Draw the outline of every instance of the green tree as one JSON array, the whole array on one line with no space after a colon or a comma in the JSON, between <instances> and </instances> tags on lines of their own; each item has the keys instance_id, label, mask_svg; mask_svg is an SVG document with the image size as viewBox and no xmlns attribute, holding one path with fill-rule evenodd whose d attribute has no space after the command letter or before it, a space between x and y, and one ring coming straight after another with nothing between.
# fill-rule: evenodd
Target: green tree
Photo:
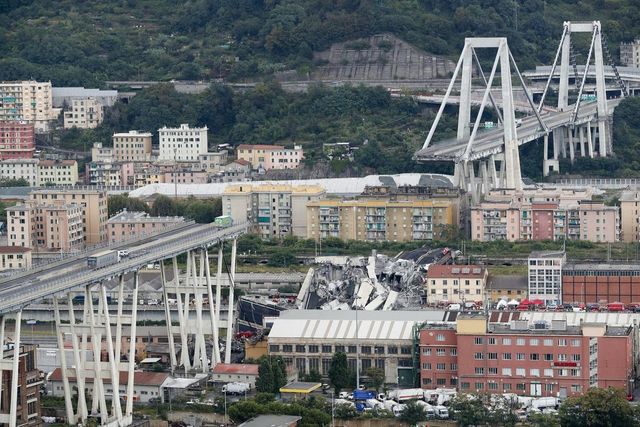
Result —
<instances>
[{"instance_id":1,"label":"green tree","mask_svg":"<svg viewBox=\"0 0 640 427\"><path fill-rule=\"evenodd\" d=\"M22 178L14 179L16 178L8 178L2 177L4 178L0 178L0 187L28 187L29 183L26 179Z\"/></svg>"},{"instance_id":2,"label":"green tree","mask_svg":"<svg viewBox=\"0 0 640 427\"><path fill-rule=\"evenodd\" d=\"M242 400L244 401L239 401L230 406L228 410L229 417L236 423L241 423L250 419L260 414L264 413L265 409L263 406L257 403L253 400Z\"/></svg>"},{"instance_id":3,"label":"green tree","mask_svg":"<svg viewBox=\"0 0 640 427\"><path fill-rule=\"evenodd\" d=\"M605 389L599 388L589 388L587 392L581 396L571 397L564 401L559 410L559 416L561 427L603 427L626 426L634 426L640 425L634 415L634 411L627 401L624 393L621 389L609 388Z\"/></svg>"},{"instance_id":4,"label":"green tree","mask_svg":"<svg viewBox=\"0 0 640 427\"><path fill-rule=\"evenodd\" d=\"M312 369L309 373L303 376L303 381L310 382L320 382L322 381L322 377L318 370Z\"/></svg>"},{"instance_id":5,"label":"green tree","mask_svg":"<svg viewBox=\"0 0 640 427\"><path fill-rule=\"evenodd\" d=\"M527 421L531 426L536 427L560 427L560 422L559 417L553 414L531 413L528 417Z\"/></svg>"},{"instance_id":6,"label":"green tree","mask_svg":"<svg viewBox=\"0 0 640 427\"><path fill-rule=\"evenodd\" d=\"M342 389L349 385L349 372L346 353L342 352L336 352L333 356L331 362L328 375L331 382L334 387L336 394L339 394Z\"/></svg>"},{"instance_id":7,"label":"green tree","mask_svg":"<svg viewBox=\"0 0 640 427\"><path fill-rule=\"evenodd\" d=\"M149 212L150 210L149 206L144 202L137 198L130 198L126 193L121 195L113 195L108 198L108 213L109 217L110 217L121 211L125 209L132 212L135 211Z\"/></svg>"},{"instance_id":8,"label":"green tree","mask_svg":"<svg viewBox=\"0 0 640 427\"><path fill-rule=\"evenodd\" d=\"M152 205L151 212L152 216L176 216L176 210L174 201L170 198L163 195L157 196Z\"/></svg>"},{"instance_id":9,"label":"green tree","mask_svg":"<svg viewBox=\"0 0 640 427\"><path fill-rule=\"evenodd\" d=\"M380 388L384 385L385 379L385 374L383 369L370 367L364 372L369 378L371 382L371 386L377 391L380 391Z\"/></svg>"},{"instance_id":10,"label":"green tree","mask_svg":"<svg viewBox=\"0 0 640 427\"><path fill-rule=\"evenodd\" d=\"M274 389L274 378L272 366L271 361L269 357L265 357L261 360L258 373L260 374L256 380L256 391L263 393L272 393Z\"/></svg>"},{"instance_id":11,"label":"green tree","mask_svg":"<svg viewBox=\"0 0 640 427\"><path fill-rule=\"evenodd\" d=\"M278 267L285 267L297 263L297 259L295 255L289 250L283 248L276 251L269 257L268 261L268 265Z\"/></svg>"},{"instance_id":12,"label":"green tree","mask_svg":"<svg viewBox=\"0 0 640 427\"><path fill-rule=\"evenodd\" d=\"M484 403L482 396L463 394L459 394L450 402L450 408L455 418L461 427L481 425L486 424L489 418L488 402Z\"/></svg>"},{"instance_id":13,"label":"green tree","mask_svg":"<svg viewBox=\"0 0 640 427\"><path fill-rule=\"evenodd\" d=\"M284 360L281 356L272 357L272 361L274 384L274 388L273 393L279 393L279 389L287 384L287 377L286 364Z\"/></svg>"},{"instance_id":14,"label":"green tree","mask_svg":"<svg viewBox=\"0 0 640 427\"><path fill-rule=\"evenodd\" d=\"M407 402L405 408L401 411L400 416L400 420L409 424L413 426L422 421L424 421L427 419L427 415L423 407L417 404L415 400L410 400L412 401Z\"/></svg>"}]
</instances>

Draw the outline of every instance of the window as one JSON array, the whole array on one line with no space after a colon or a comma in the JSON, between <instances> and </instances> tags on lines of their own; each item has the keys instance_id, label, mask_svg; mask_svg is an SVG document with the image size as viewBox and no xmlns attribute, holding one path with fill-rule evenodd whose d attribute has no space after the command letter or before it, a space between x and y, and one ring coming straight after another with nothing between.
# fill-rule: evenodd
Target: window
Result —
<instances>
[{"instance_id":1,"label":"window","mask_svg":"<svg viewBox=\"0 0 640 427\"><path fill-rule=\"evenodd\" d=\"M423 378L422 380L422 384L425 385L430 385L432 382L433 381L429 378Z\"/></svg>"},{"instance_id":2,"label":"window","mask_svg":"<svg viewBox=\"0 0 640 427\"><path fill-rule=\"evenodd\" d=\"M544 346L553 346L553 339L544 339Z\"/></svg>"},{"instance_id":3,"label":"window","mask_svg":"<svg viewBox=\"0 0 640 427\"><path fill-rule=\"evenodd\" d=\"M520 383L516 384L516 390L520 391L524 391L526 389L526 385L523 383Z\"/></svg>"},{"instance_id":4,"label":"window","mask_svg":"<svg viewBox=\"0 0 640 427\"><path fill-rule=\"evenodd\" d=\"M537 338L535 339L531 339L529 340L529 344L532 346L537 346L539 344L539 340Z\"/></svg>"},{"instance_id":5,"label":"window","mask_svg":"<svg viewBox=\"0 0 640 427\"><path fill-rule=\"evenodd\" d=\"M361 353L366 354L371 354L371 346L361 346Z\"/></svg>"},{"instance_id":6,"label":"window","mask_svg":"<svg viewBox=\"0 0 640 427\"><path fill-rule=\"evenodd\" d=\"M436 349L436 355L439 356L445 356L445 351L447 351L443 348L440 348Z\"/></svg>"},{"instance_id":7,"label":"window","mask_svg":"<svg viewBox=\"0 0 640 427\"><path fill-rule=\"evenodd\" d=\"M572 392L576 393L580 393L582 388L581 385L573 385L571 386Z\"/></svg>"},{"instance_id":8,"label":"window","mask_svg":"<svg viewBox=\"0 0 640 427\"><path fill-rule=\"evenodd\" d=\"M293 351L293 346L291 345L284 344L283 347L283 352L287 352L289 353Z\"/></svg>"},{"instance_id":9,"label":"window","mask_svg":"<svg viewBox=\"0 0 640 427\"><path fill-rule=\"evenodd\" d=\"M304 345L296 345L296 352L300 353L304 353L306 350Z\"/></svg>"},{"instance_id":10,"label":"window","mask_svg":"<svg viewBox=\"0 0 640 427\"><path fill-rule=\"evenodd\" d=\"M526 375L526 371L525 368L516 368L516 375L520 376L524 376Z\"/></svg>"},{"instance_id":11,"label":"window","mask_svg":"<svg viewBox=\"0 0 640 427\"><path fill-rule=\"evenodd\" d=\"M525 360L525 353L517 353L516 356L516 360Z\"/></svg>"},{"instance_id":12,"label":"window","mask_svg":"<svg viewBox=\"0 0 640 427\"><path fill-rule=\"evenodd\" d=\"M452 348L450 351L450 355L453 356L457 356L457 348Z\"/></svg>"},{"instance_id":13,"label":"window","mask_svg":"<svg viewBox=\"0 0 640 427\"><path fill-rule=\"evenodd\" d=\"M567 339L559 339L558 342L558 346L564 347L562 346L567 346Z\"/></svg>"},{"instance_id":14,"label":"window","mask_svg":"<svg viewBox=\"0 0 640 427\"><path fill-rule=\"evenodd\" d=\"M422 350L422 354L425 356L431 356L431 348L423 348Z\"/></svg>"},{"instance_id":15,"label":"window","mask_svg":"<svg viewBox=\"0 0 640 427\"><path fill-rule=\"evenodd\" d=\"M503 360L511 360L511 358L512 360L511 353L503 353Z\"/></svg>"},{"instance_id":16,"label":"window","mask_svg":"<svg viewBox=\"0 0 640 427\"><path fill-rule=\"evenodd\" d=\"M517 338L516 341L516 345L520 346L524 346L526 342L525 338Z\"/></svg>"},{"instance_id":17,"label":"window","mask_svg":"<svg viewBox=\"0 0 640 427\"><path fill-rule=\"evenodd\" d=\"M491 390L497 390L498 388L498 384L495 382L489 382L488 384L488 388Z\"/></svg>"},{"instance_id":18,"label":"window","mask_svg":"<svg viewBox=\"0 0 640 427\"><path fill-rule=\"evenodd\" d=\"M384 354L384 346L375 346L374 349L374 353L377 354Z\"/></svg>"},{"instance_id":19,"label":"window","mask_svg":"<svg viewBox=\"0 0 640 427\"><path fill-rule=\"evenodd\" d=\"M332 346L330 345L322 345L322 352L325 353L332 353Z\"/></svg>"},{"instance_id":20,"label":"window","mask_svg":"<svg viewBox=\"0 0 640 427\"><path fill-rule=\"evenodd\" d=\"M318 345L309 345L308 352L311 353L318 353L319 349Z\"/></svg>"},{"instance_id":21,"label":"window","mask_svg":"<svg viewBox=\"0 0 640 427\"><path fill-rule=\"evenodd\" d=\"M475 337L474 342L477 345L482 345L483 343L483 338L481 337Z\"/></svg>"},{"instance_id":22,"label":"window","mask_svg":"<svg viewBox=\"0 0 640 427\"><path fill-rule=\"evenodd\" d=\"M483 360L484 358L484 354L480 352L476 352L474 355L474 359L477 360Z\"/></svg>"},{"instance_id":23,"label":"window","mask_svg":"<svg viewBox=\"0 0 640 427\"><path fill-rule=\"evenodd\" d=\"M530 376L537 377L541 376L540 375L540 370L536 368L532 369L530 369Z\"/></svg>"},{"instance_id":24,"label":"window","mask_svg":"<svg viewBox=\"0 0 640 427\"><path fill-rule=\"evenodd\" d=\"M545 371L543 372L545 377L553 377L553 369L550 369L548 368L543 370Z\"/></svg>"},{"instance_id":25,"label":"window","mask_svg":"<svg viewBox=\"0 0 640 427\"><path fill-rule=\"evenodd\" d=\"M502 375L505 376L511 376L512 374L512 369L510 368L502 368Z\"/></svg>"},{"instance_id":26,"label":"window","mask_svg":"<svg viewBox=\"0 0 640 427\"><path fill-rule=\"evenodd\" d=\"M400 349L401 354L406 354L404 355L410 354L412 353L412 349L411 346L402 346Z\"/></svg>"},{"instance_id":27,"label":"window","mask_svg":"<svg viewBox=\"0 0 640 427\"><path fill-rule=\"evenodd\" d=\"M445 336L443 334L440 334L436 335L436 341L445 341Z\"/></svg>"},{"instance_id":28,"label":"window","mask_svg":"<svg viewBox=\"0 0 640 427\"><path fill-rule=\"evenodd\" d=\"M566 362L567 360L567 354L558 354L557 360L561 362Z\"/></svg>"},{"instance_id":29,"label":"window","mask_svg":"<svg viewBox=\"0 0 640 427\"><path fill-rule=\"evenodd\" d=\"M357 351L357 347L354 345L349 345L348 348L347 352L350 353L356 353Z\"/></svg>"},{"instance_id":30,"label":"window","mask_svg":"<svg viewBox=\"0 0 640 427\"><path fill-rule=\"evenodd\" d=\"M540 359L540 355L537 353L531 353L530 356L530 360L535 361L541 360Z\"/></svg>"},{"instance_id":31,"label":"window","mask_svg":"<svg viewBox=\"0 0 640 427\"><path fill-rule=\"evenodd\" d=\"M476 390L483 390L484 388L484 383L478 382L476 382L475 385Z\"/></svg>"},{"instance_id":32,"label":"window","mask_svg":"<svg viewBox=\"0 0 640 427\"><path fill-rule=\"evenodd\" d=\"M487 359L490 360L497 360L498 358L498 353L492 353L492 352L487 354Z\"/></svg>"},{"instance_id":33,"label":"window","mask_svg":"<svg viewBox=\"0 0 640 427\"><path fill-rule=\"evenodd\" d=\"M478 375L484 375L484 368L480 367L476 367L475 370L475 374Z\"/></svg>"},{"instance_id":34,"label":"window","mask_svg":"<svg viewBox=\"0 0 640 427\"><path fill-rule=\"evenodd\" d=\"M396 354L398 353L398 349L397 346L388 346L387 349L387 353L390 354Z\"/></svg>"},{"instance_id":35,"label":"window","mask_svg":"<svg viewBox=\"0 0 640 427\"><path fill-rule=\"evenodd\" d=\"M549 353L545 354L544 355L544 360L547 361L553 361L553 354Z\"/></svg>"},{"instance_id":36,"label":"window","mask_svg":"<svg viewBox=\"0 0 640 427\"><path fill-rule=\"evenodd\" d=\"M455 371L457 371L457 363L451 363L450 366L450 370Z\"/></svg>"},{"instance_id":37,"label":"window","mask_svg":"<svg viewBox=\"0 0 640 427\"><path fill-rule=\"evenodd\" d=\"M504 391L508 391L512 390L511 384L509 383L504 383L503 385L503 389Z\"/></svg>"},{"instance_id":38,"label":"window","mask_svg":"<svg viewBox=\"0 0 640 427\"><path fill-rule=\"evenodd\" d=\"M489 338L488 339L488 344L491 345L496 345L496 339L495 337L491 337Z\"/></svg>"},{"instance_id":39,"label":"window","mask_svg":"<svg viewBox=\"0 0 640 427\"><path fill-rule=\"evenodd\" d=\"M437 363L436 368L436 370L446 370L446 364L444 363Z\"/></svg>"},{"instance_id":40,"label":"window","mask_svg":"<svg viewBox=\"0 0 640 427\"><path fill-rule=\"evenodd\" d=\"M488 374L491 375L497 375L498 373L498 368L488 368Z\"/></svg>"},{"instance_id":41,"label":"window","mask_svg":"<svg viewBox=\"0 0 640 427\"><path fill-rule=\"evenodd\" d=\"M423 363L422 365L422 369L425 370L431 370L431 363Z\"/></svg>"},{"instance_id":42,"label":"window","mask_svg":"<svg viewBox=\"0 0 640 427\"><path fill-rule=\"evenodd\" d=\"M571 342L571 346L576 347L580 347L580 339L572 339Z\"/></svg>"},{"instance_id":43,"label":"window","mask_svg":"<svg viewBox=\"0 0 640 427\"><path fill-rule=\"evenodd\" d=\"M461 389L469 389L470 387L470 383L468 382L462 382L460 383Z\"/></svg>"},{"instance_id":44,"label":"window","mask_svg":"<svg viewBox=\"0 0 640 427\"><path fill-rule=\"evenodd\" d=\"M345 351L345 346L341 345L336 345L335 348L335 352L340 352L344 353Z\"/></svg>"},{"instance_id":45,"label":"window","mask_svg":"<svg viewBox=\"0 0 640 427\"><path fill-rule=\"evenodd\" d=\"M502 344L505 345L511 345L511 338L503 338L502 340Z\"/></svg>"},{"instance_id":46,"label":"window","mask_svg":"<svg viewBox=\"0 0 640 427\"><path fill-rule=\"evenodd\" d=\"M272 352L279 352L280 348L280 346L278 345L270 345L269 347L269 351Z\"/></svg>"},{"instance_id":47,"label":"window","mask_svg":"<svg viewBox=\"0 0 640 427\"><path fill-rule=\"evenodd\" d=\"M436 380L436 384L439 385L446 385L446 378L439 378Z\"/></svg>"},{"instance_id":48,"label":"window","mask_svg":"<svg viewBox=\"0 0 640 427\"><path fill-rule=\"evenodd\" d=\"M576 362L580 362L581 358L581 355L579 354L572 354L572 361Z\"/></svg>"}]
</instances>

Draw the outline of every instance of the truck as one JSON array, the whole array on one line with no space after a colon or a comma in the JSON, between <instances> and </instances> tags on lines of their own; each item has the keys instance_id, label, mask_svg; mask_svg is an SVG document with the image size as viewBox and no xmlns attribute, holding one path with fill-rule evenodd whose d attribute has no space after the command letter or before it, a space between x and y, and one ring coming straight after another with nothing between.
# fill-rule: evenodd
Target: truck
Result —
<instances>
[{"instance_id":1,"label":"truck","mask_svg":"<svg viewBox=\"0 0 640 427\"><path fill-rule=\"evenodd\" d=\"M412 388L414 389L409 389L393 390L388 393L388 397L398 402L402 402L404 401L417 399L418 400L422 400L424 397L424 390L420 388Z\"/></svg>"},{"instance_id":2,"label":"truck","mask_svg":"<svg viewBox=\"0 0 640 427\"><path fill-rule=\"evenodd\" d=\"M250 384L242 382L232 382L227 384L223 386L221 391L226 394L230 394L241 395L247 393L250 389Z\"/></svg>"},{"instance_id":3,"label":"truck","mask_svg":"<svg viewBox=\"0 0 640 427\"><path fill-rule=\"evenodd\" d=\"M449 417L449 413L447 407L440 405L434 407L435 415L436 419L448 419Z\"/></svg>"},{"instance_id":4,"label":"truck","mask_svg":"<svg viewBox=\"0 0 640 427\"><path fill-rule=\"evenodd\" d=\"M354 402L355 401L365 401L371 399L376 399L377 395L375 391L369 390L356 390L358 389L354 390L352 394Z\"/></svg>"},{"instance_id":5,"label":"truck","mask_svg":"<svg viewBox=\"0 0 640 427\"><path fill-rule=\"evenodd\" d=\"M215 218L214 222L217 226L222 227L228 227L233 225L233 219L228 215L223 215Z\"/></svg>"},{"instance_id":6,"label":"truck","mask_svg":"<svg viewBox=\"0 0 640 427\"><path fill-rule=\"evenodd\" d=\"M105 267L114 264L118 262L118 255L117 251L111 250L106 250L94 254L87 257L87 266L90 268L97 269Z\"/></svg>"},{"instance_id":7,"label":"truck","mask_svg":"<svg viewBox=\"0 0 640 427\"><path fill-rule=\"evenodd\" d=\"M434 407L428 403L421 400L417 400L415 404L419 406L422 408L426 415L428 419L434 419L436 415Z\"/></svg>"}]
</instances>

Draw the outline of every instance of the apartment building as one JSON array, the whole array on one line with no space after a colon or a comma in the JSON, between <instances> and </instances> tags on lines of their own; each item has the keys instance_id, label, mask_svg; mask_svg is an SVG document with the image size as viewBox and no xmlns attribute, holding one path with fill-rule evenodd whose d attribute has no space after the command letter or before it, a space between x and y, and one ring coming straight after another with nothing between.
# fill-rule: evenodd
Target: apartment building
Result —
<instances>
[{"instance_id":1,"label":"apartment building","mask_svg":"<svg viewBox=\"0 0 640 427\"><path fill-rule=\"evenodd\" d=\"M640 192L636 191L623 191L619 198L621 219L621 239L625 242L635 242L640 241L640 211L638 206L640 201Z\"/></svg>"},{"instance_id":2,"label":"apartment building","mask_svg":"<svg viewBox=\"0 0 640 427\"><path fill-rule=\"evenodd\" d=\"M112 161L114 158L114 151L113 147L106 147L100 142L94 142L91 151L91 162L97 162Z\"/></svg>"},{"instance_id":3,"label":"apartment building","mask_svg":"<svg viewBox=\"0 0 640 427\"><path fill-rule=\"evenodd\" d=\"M18 391L17 402L17 418L15 421L17 426L40 426L43 424L41 419L40 396L40 388L43 382L40 377L40 373L36 366L36 354L37 346L33 345L20 345L18 368L18 387L14 388L13 385L12 373L10 369L0 371L0 375L2 375L0 406L2 412L7 413L10 406L12 394L14 389ZM2 343L3 359L7 359L12 357L14 351L13 344L6 344Z\"/></svg>"},{"instance_id":4,"label":"apartment building","mask_svg":"<svg viewBox=\"0 0 640 427\"><path fill-rule=\"evenodd\" d=\"M514 320L509 323L489 323L484 315L459 314L455 326L448 324L428 325L420 330L420 362L422 387L426 389L449 386L456 387L460 392L481 393L515 393L519 395L539 397L566 397L582 394L592 387L614 387L630 392L633 382L633 335L631 326L610 326L605 323L583 323L577 326L568 326L566 320L539 321L533 324L527 320Z\"/></svg>"},{"instance_id":5,"label":"apartment building","mask_svg":"<svg viewBox=\"0 0 640 427\"><path fill-rule=\"evenodd\" d=\"M283 146L275 145L256 145L242 144L237 147L237 158L249 162L254 170L261 169L267 170L280 169L294 169L299 167L304 156L304 151L301 146L296 146L292 149L288 149Z\"/></svg>"},{"instance_id":6,"label":"apartment building","mask_svg":"<svg viewBox=\"0 0 640 427\"><path fill-rule=\"evenodd\" d=\"M109 218L107 227L108 227L109 242L118 242L143 235L147 235L159 232L166 229L175 227L185 221L184 217L157 217L151 216L145 212L133 212L124 210Z\"/></svg>"},{"instance_id":7,"label":"apartment building","mask_svg":"<svg viewBox=\"0 0 640 427\"><path fill-rule=\"evenodd\" d=\"M113 157L116 161L131 162L147 162L151 160L152 148L152 134L148 132L141 132L133 130L125 133L117 133L112 136L113 148Z\"/></svg>"},{"instance_id":8,"label":"apartment building","mask_svg":"<svg viewBox=\"0 0 640 427\"><path fill-rule=\"evenodd\" d=\"M82 221L83 217L83 211L81 206L77 204L67 204L62 199L47 203L37 204L33 201L7 208L8 232L8 246L40 248L47 251L68 251L80 249L84 246L84 234Z\"/></svg>"},{"instance_id":9,"label":"apartment building","mask_svg":"<svg viewBox=\"0 0 640 427\"><path fill-rule=\"evenodd\" d=\"M98 161L86 164L86 170L88 182L89 184L99 186L109 186L132 185L134 184L134 162L129 162Z\"/></svg>"},{"instance_id":10,"label":"apartment building","mask_svg":"<svg viewBox=\"0 0 640 427\"><path fill-rule=\"evenodd\" d=\"M220 171L225 164L227 163L228 159L228 152L225 150L217 152L209 152L198 155L198 160L200 164L200 169L208 173L212 173Z\"/></svg>"},{"instance_id":11,"label":"apartment building","mask_svg":"<svg viewBox=\"0 0 640 427\"><path fill-rule=\"evenodd\" d=\"M36 132L46 132L50 130L52 122L56 120L60 112L60 109L53 108L51 82L23 81L14 81L12 82L0 82L0 121L27 122L25 123L33 124Z\"/></svg>"},{"instance_id":12,"label":"apartment building","mask_svg":"<svg viewBox=\"0 0 640 427\"><path fill-rule=\"evenodd\" d=\"M583 240L597 242L617 242L620 236L619 229L620 224L619 209L614 206L606 206L601 201L577 200L556 192L552 197L547 197L543 200L531 196L515 198L509 201L496 198L481 203L471 209L471 236L473 240L483 241L504 240L512 241L525 240Z\"/></svg>"},{"instance_id":13,"label":"apartment building","mask_svg":"<svg viewBox=\"0 0 640 427\"><path fill-rule=\"evenodd\" d=\"M287 366L297 369L299 376L314 370L327 377L333 355L339 351L346 354L349 367L354 370L358 367L362 373L371 367L382 369L385 373L385 383L413 386L415 378L414 361L414 327L434 318L443 316L441 312L427 311L361 311L285 310L275 319L268 337L269 355L282 356ZM359 367L355 354L359 355Z\"/></svg>"},{"instance_id":14,"label":"apartment building","mask_svg":"<svg viewBox=\"0 0 640 427\"><path fill-rule=\"evenodd\" d=\"M319 201L324 198L325 190L319 186L300 186L265 184L241 184L226 187L222 197L223 215L230 215L237 222L249 222L254 224L256 230L264 238L281 238L291 235L303 237L307 236L307 204Z\"/></svg>"},{"instance_id":15,"label":"apartment building","mask_svg":"<svg viewBox=\"0 0 640 427\"><path fill-rule=\"evenodd\" d=\"M14 159L9 159L0 161L0 178L11 179L25 179L29 184L29 186L39 186L38 171L38 159L12 158Z\"/></svg>"},{"instance_id":16,"label":"apartment building","mask_svg":"<svg viewBox=\"0 0 640 427\"><path fill-rule=\"evenodd\" d=\"M7 217L7 246L23 247L28 248L34 246L34 237L33 233L34 225L34 220L31 207L27 204L20 204L8 207L5 209Z\"/></svg>"},{"instance_id":17,"label":"apartment building","mask_svg":"<svg viewBox=\"0 0 640 427\"><path fill-rule=\"evenodd\" d=\"M449 200L337 200L328 199L307 203L307 238L318 240L329 237L334 237L346 240L389 241L429 240L436 239L458 226L458 203Z\"/></svg>"},{"instance_id":18,"label":"apartment building","mask_svg":"<svg viewBox=\"0 0 640 427\"><path fill-rule=\"evenodd\" d=\"M0 160L13 159L29 159L33 158L35 150L35 129L33 124L24 122L18 122L0 121Z\"/></svg>"},{"instance_id":19,"label":"apartment building","mask_svg":"<svg viewBox=\"0 0 640 427\"><path fill-rule=\"evenodd\" d=\"M63 200L65 204L79 204L83 209L83 230L86 244L91 245L105 241L107 238L107 222L108 218L107 195L105 190L78 188L59 188L43 189L45 188L31 191L30 196L31 200L37 205L46 204L50 204L57 200Z\"/></svg>"},{"instance_id":20,"label":"apartment building","mask_svg":"<svg viewBox=\"0 0 640 427\"><path fill-rule=\"evenodd\" d=\"M622 42L620 45L620 64L629 67L640 68L640 39L636 39L631 42Z\"/></svg>"},{"instance_id":21,"label":"apartment building","mask_svg":"<svg viewBox=\"0 0 640 427\"><path fill-rule=\"evenodd\" d=\"M251 164L245 160L237 159L223 166L221 171L211 174L209 178L211 182L219 183L234 182L240 182L249 181L251 176Z\"/></svg>"},{"instance_id":22,"label":"apartment building","mask_svg":"<svg viewBox=\"0 0 640 427\"><path fill-rule=\"evenodd\" d=\"M209 175L203 171L180 170L173 172L165 172L164 177L164 182L174 184L176 183L181 184L204 184L208 182Z\"/></svg>"},{"instance_id":23,"label":"apartment building","mask_svg":"<svg viewBox=\"0 0 640 427\"><path fill-rule=\"evenodd\" d=\"M155 168L145 168L140 170L136 170L134 176L134 185L137 187L153 184L165 183L165 173L160 171Z\"/></svg>"},{"instance_id":24,"label":"apartment building","mask_svg":"<svg viewBox=\"0 0 640 427\"><path fill-rule=\"evenodd\" d=\"M79 182L78 169L78 163L74 160L40 160L38 163L38 186L53 185L75 185Z\"/></svg>"},{"instance_id":25,"label":"apartment building","mask_svg":"<svg viewBox=\"0 0 640 427\"><path fill-rule=\"evenodd\" d=\"M517 302L528 298L528 277L516 275L490 275L490 276L487 282L486 295L491 302L497 302L503 299L509 301L515 299Z\"/></svg>"},{"instance_id":26,"label":"apartment building","mask_svg":"<svg viewBox=\"0 0 640 427\"><path fill-rule=\"evenodd\" d=\"M533 251L528 258L528 291L529 299L533 301L537 299L542 300L546 305L563 303L562 276L563 267L566 262L566 254L562 251Z\"/></svg>"},{"instance_id":27,"label":"apartment building","mask_svg":"<svg viewBox=\"0 0 640 427\"><path fill-rule=\"evenodd\" d=\"M428 303L434 303L436 304L445 302L450 303L480 302L483 305L485 298L485 289L488 277L488 271L484 266L474 265L438 265L434 264L429 266L424 285Z\"/></svg>"},{"instance_id":28,"label":"apartment building","mask_svg":"<svg viewBox=\"0 0 640 427\"><path fill-rule=\"evenodd\" d=\"M158 160L163 161L199 161L199 156L208 152L208 138L207 133L208 129L206 126L201 128L190 128L188 124L181 124L179 128L167 128L166 126L158 130L159 136L159 155Z\"/></svg>"},{"instance_id":29,"label":"apartment building","mask_svg":"<svg viewBox=\"0 0 640 427\"><path fill-rule=\"evenodd\" d=\"M32 252L31 248L19 246L0 246L0 271L15 269L22 269L31 268L32 264Z\"/></svg>"},{"instance_id":30,"label":"apartment building","mask_svg":"<svg viewBox=\"0 0 640 427\"><path fill-rule=\"evenodd\" d=\"M103 122L103 105L94 98L85 98L83 99L75 99L71 101L70 110L63 113L63 125L65 129L77 128L84 129L93 129Z\"/></svg>"}]
</instances>

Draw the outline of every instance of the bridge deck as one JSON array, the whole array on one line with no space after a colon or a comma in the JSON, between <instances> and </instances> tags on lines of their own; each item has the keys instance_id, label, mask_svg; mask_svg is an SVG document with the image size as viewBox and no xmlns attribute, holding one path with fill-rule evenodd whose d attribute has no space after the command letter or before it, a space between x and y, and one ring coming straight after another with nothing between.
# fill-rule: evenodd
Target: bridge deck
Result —
<instances>
[{"instance_id":1,"label":"bridge deck","mask_svg":"<svg viewBox=\"0 0 640 427\"><path fill-rule=\"evenodd\" d=\"M464 153L468 140L459 141L453 138L436 143L416 152L415 156L418 161L455 161L460 159ZM468 160L476 160L488 157L493 154L497 154L503 152L503 132L501 128L493 128L495 129L478 131ZM544 136L545 132L540 126L535 116L522 118L522 124L517 128L518 146ZM569 106L568 110L541 114L541 118L549 130L555 129L569 124L573 113L573 106ZM595 119L597 103L593 101L583 101L575 122L576 126ZM619 104L620 98L607 100L609 112Z\"/></svg>"},{"instance_id":2,"label":"bridge deck","mask_svg":"<svg viewBox=\"0 0 640 427\"><path fill-rule=\"evenodd\" d=\"M230 239L245 232L247 224L240 224L225 228L221 228L212 224L192 227L179 231L171 235L144 244L142 254L99 269L89 269L86 265L86 257L74 259L67 263L64 268L54 267L46 271L39 270L32 273L27 272L18 279L11 279L0 282L0 315L16 311L30 304L55 295L63 294L70 290L89 284L96 283L116 277L121 274L137 270L150 263L156 262L179 255L190 250L214 245L222 241Z\"/></svg>"}]
</instances>

